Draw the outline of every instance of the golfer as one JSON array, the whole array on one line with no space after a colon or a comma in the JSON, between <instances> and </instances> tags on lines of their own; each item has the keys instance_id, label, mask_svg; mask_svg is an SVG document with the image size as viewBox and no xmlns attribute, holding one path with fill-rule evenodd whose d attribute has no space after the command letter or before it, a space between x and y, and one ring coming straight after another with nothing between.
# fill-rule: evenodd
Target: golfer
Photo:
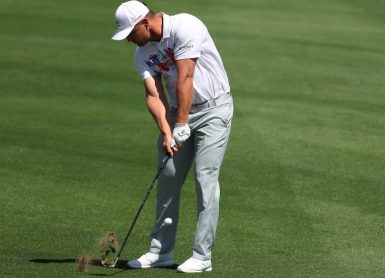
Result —
<instances>
[{"instance_id":1,"label":"golfer","mask_svg":"<svg viewBox=\"0 0 385 278\"><path fill-rule=\"evenodd\" d=\"M126 40L137 45L134 61L137 70L143 81L147 107L160 131L158 142L158 164L160 165L165 153L171 157L159 178L157 190L156 221L151 234L149 252L137 259L127 263L130 268L166 267L175 265L172 254L175 243L178 221L181 189L189 170L193 165L197 198L197 226L192 251L192 256L177 268L177 272L195 273L212 271L212 253L218 221L220 192L218 177L229 137L233 112L233 105L228 78L218 51L206 27L198 18L185 13L171 16L164 13L154 13L139 1L129 1L120 5L115 13L117 28L112 40ZM171 225L163 225L165 217L173 219Z\"/></svg>"}]
</instances>

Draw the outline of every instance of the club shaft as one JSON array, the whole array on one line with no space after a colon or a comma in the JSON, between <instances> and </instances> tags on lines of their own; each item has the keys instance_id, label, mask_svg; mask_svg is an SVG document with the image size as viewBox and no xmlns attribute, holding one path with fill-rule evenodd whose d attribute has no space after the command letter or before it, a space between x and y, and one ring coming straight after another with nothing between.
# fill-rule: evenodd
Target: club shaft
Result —
<instances>
[{"instance_id":1,"label":"club shaft","mask_svg":"<svg viewBox=\"0 0 385 278\"><path fill-rule=\"evenodd\" d=\"M144 198L141 203L139 208L136 213L136 214L133 219L131 225L123 242L117 255L118 259L119 258L124 247L130 235L145 204L147 200L154 185L169 159L170 157L166 154L162 160L162 163L150 185L149 185Z\"/></svg>"}]
</instances>

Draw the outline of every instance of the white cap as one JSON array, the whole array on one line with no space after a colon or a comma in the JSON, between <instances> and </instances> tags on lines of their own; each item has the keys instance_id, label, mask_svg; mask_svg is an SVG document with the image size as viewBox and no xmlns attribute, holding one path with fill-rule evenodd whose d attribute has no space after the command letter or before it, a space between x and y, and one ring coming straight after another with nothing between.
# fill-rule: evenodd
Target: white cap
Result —
<instances>
[{"instance_id":1,"label":"white cap","mask_svg":"<svg viewBox=\"0 0 385 278\"><path fill-rule=\"evenodd\" d=\"M121 4L116 11L115 16L116 21L117 29L112 39L115 40L121 40L125 39L129 35L136 24L138 23L148 14L149 10L143 3L136 1L128 1Z\"/></svg>"}]
</instances>

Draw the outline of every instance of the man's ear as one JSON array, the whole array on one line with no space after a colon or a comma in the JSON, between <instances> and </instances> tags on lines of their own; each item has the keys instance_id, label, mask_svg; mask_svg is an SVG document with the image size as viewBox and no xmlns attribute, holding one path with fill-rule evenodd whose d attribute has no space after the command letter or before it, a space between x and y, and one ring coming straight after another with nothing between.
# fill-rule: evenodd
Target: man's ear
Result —
<instances>
[{"instance_id":1,"label":"man's ear","mask_svg":"<svg viewBox=\"0 0 385 278\"><path fill-rule=\"evenodd\" d=\"M147 18L143 18L141 21L141 24L144 25L145 28L148 29L150 21L149 23L149 20Z\"/></svg>"}]
</instances>

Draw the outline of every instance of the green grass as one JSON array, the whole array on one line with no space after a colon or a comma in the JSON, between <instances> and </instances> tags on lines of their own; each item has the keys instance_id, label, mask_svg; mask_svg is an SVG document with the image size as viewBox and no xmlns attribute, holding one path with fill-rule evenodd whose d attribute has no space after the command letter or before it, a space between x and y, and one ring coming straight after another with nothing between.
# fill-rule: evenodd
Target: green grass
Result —
<instances>
[{"instance_id":1,"label":"green grass","mask_svg":"<svg viewBox=\"0 0 385 278\"><path fill-rule=\"evenodd\" d=\"M383 277L385 272L385 88L385 2L377 0L328 0L315 2L303 0L175 1L147 1L155 11L163 10L169 13L189 12L203 19L212 33L228 70L235 102L235 111L231 138L221 177L221 215L213 261L215 272L199 276L224 277ZM73 261L87 253L98 259L96 240L108 231L115 231L122 240L149 183L155 174L154 148L157 130L145 107L142 85L132 63L134 46L109 40L114 29L113 13L120 1L84 0L50 1L0 0L0 200L1 204L0 249L0 277L66 277L107 276L112 274L116 277L176 277L175 270L161 269L138 271L118 269L111 271L92 265L87 273L75 273ZM190 256L195 222L195 198L193 180L190 176L183 190L181 217L175 256L178 263ZM122 256L123 261L137 256L148 249L148 236L154 217L154 194L152 194Z\"/></svg>"}]
</instances>

